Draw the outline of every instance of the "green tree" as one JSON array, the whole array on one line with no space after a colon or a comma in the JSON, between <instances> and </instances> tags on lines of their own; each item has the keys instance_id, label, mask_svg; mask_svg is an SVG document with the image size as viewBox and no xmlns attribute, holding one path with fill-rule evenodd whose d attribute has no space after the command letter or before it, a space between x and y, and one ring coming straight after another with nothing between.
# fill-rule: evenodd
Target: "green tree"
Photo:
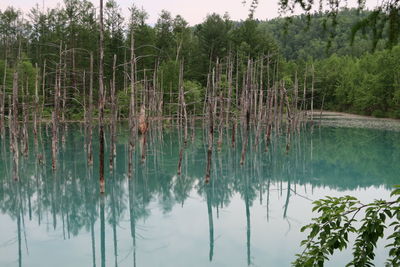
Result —
<instances>
[{"instance_id":1,"label":"green tree","mask_svg":"<svg viewBox=\"0 0 400 267\"><path fill-rule=\"evenodd\" d=\"M160 15L155 26L156 36L156 45L159 50L159 56L163 59L173 58L174 52L174 47L173 24L173 20L171 16L171 13L165 10L162 10Z\"/></svg>"},{"instance_id":2,"label":"green tree","mask_svg":"<svg viewBox=\"0 0 400 267\"><path fill-rule=\"evenodd\" d=\"M400 185L390 194L395 199L391 201L379 200L367 204L363 204L357 199L351 196L339 197L328 197L314 202L313 211L317 211L320 215L312 219L313 222L303 227L301 231L309 231L307 238L300 243L304 247L304 251L296 255L297 257L293 264L295 266L308 267L321 266L338 250L342 250L348 247L351 234L355 234L356 238L353 247L353 258L346 266L374 266L373 261L375 257L374 249L376 248L378 240L384 238L385 231L390 233L387 237L389 252L388 258L386 262L387 266L400 266ZM364 217L360 214L364 213Z\"/></svg>"}]
</instances>

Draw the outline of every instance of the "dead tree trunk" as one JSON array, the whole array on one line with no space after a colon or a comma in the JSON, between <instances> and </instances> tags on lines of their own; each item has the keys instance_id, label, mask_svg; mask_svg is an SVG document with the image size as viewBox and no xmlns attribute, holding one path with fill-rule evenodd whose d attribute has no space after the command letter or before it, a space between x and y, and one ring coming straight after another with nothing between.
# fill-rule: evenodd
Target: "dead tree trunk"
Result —
<instances>
[{"instance_id":1,"label":"dead tree trunk","mask_svg":"<svg viewBox=\"0 0 400 267\"><path fill-rule=\"evenodd\" d=\"M93 54L91 51L90 56L90 74L89 95L89 100L88 119L87 132L88 132L87 157L88 166L93 164L93 153L92 142L93 128L92 124L93 116L93 74L94 76L93 69Z\"/></svg>"},{"instance_id":2,"label":"dead tree trunk","mask_svg":"<svg viewBox=\"0 0 400 267\"><path fill-rule=\"evenodd\" d=\"M53 111L52 114L52 166L53 172L56 168L56 163L58 146L57 129L57 120L56 118L57 116L55 111Z\"/></svg>"},{"instance_id":3,"label":"dead tree trunk","mask_svg":"<svg viewBox=\"0 0 400 267\"><path fill-rule=\"evenodd\" d=\"M5 104L6 90L6 86L7 68L7 59L5 59L4 64L4 70L3 83L2 88L0 92L0 130L2 136L4 134L5 126Z\"/></svg>"},{"instance_id":4,"label":"dead tree trunk","mask_svg":"<svg viewBox=\"0 0 400 267\"><path fill-rule=\"evenodd\" d=\"M242 149L241 156L240 165L243 165L245 161L245 158L247 150L248 140L248 136L250 128L250 111L249 106L250 90L252 82L252 63L249 59L248 64L246 79L243 95L243 101L242 105L244 118L243 119L244 124L243 126L243 130L244 134L242 144Z\"/></svg>"},{"instance_id":5,"label":"dead tree trunk","mask_svg":"<svg viewBox=\"0 0 400 267\"><path fill-rule=\"evenodd\" d=\"M258 113L256 113L254 114L257 119L256 124L257 122L256 130L256 134L255 138L254 147L258 147L257 146L259 142L259 138L261 134L261 129L262 129L261 125L263 121L263 117L264 111L263 109L264 105L263 98L264 100L263 80L263 71L264 67L263 62L263 58L261 59L260 72L260 77L258 95L259 93L258 102ZM255 106L257 103L256 101Z\"/></svg>"},{"instance_id":6,"label":"dead tree trunk","mask_svg":"<svg viewBox=\"0 0 400 267\"><path fill-rule=\"evenodd\" d=\"M28 111L27 104L24 102L22 106L23 114L23 141L23 154L26 158L28 156L29 146L29 145L28 138L29 140L28 131L28 121L29 115Z\"/></svg>"},{"instance_id":7,"label":"dead tree trunk","mask_svg":"<svg viewBox=\"0 0 400 267\"><path fill-rule=\"evenodd\" d=\"M133 153L135 145L136 130L135 129L135 87L135 76L136 60L134 48L134 34L132 30L131 35L131 46L130 51L131 49L130 68L130 81L131 87L130 95L129 118L129 130L130 134L129 143L128 162L129 160L128 167L129 177L131 177L132 169Z\"/></svg>"},{"instance_id":8,"label":"dead tree trunk","mask_svg":"<svg viewBox=\"0 0 400 267\"><path fill-rule=\"evenodd\" d=\"M12 113L13 111L12 106L13 106L12 101L12 96L10 95L8 95L8 125L10 140L10 148L12 152L13 150L13 125L14 123Z\"/></svg>"},{"instance_id":9,"label":"dead tree trunk","mask_svg":"<svg viewBox=\"0 0 400 267\"><path fill-rule=\"evenodd\" d=\"M40 111L40 119L38 120L42 121L44 108L46 97L45 91L46 77L46 60L44 60L43 70L42 79L42 99ZM41 127L39 127L40 133L41 136Z\"/></svg>"},{"instance_id":10,"label":"dead tree trunk","mask_svg":"<svg viewBox=\"0 0 400 267\"><path fill-rule=\"evenodd\" d=\"M85 142L84 146L85 148L85 152L87 152L87 122L87 102L86 97L87 99L86 86L86 72L84 69L83 74L82 80L83 94L83 103L84 115L83 113L84 119L84 130Z\"/></svg>"},{"instance_id":11,"label":"dead tree trunk","mask_svg":"<svg viewBox=\"0 0 400 267\"><path fill-rule=\"evenodd\" d=\"M188 122L186 106L184 94L184 89L183 68L183 63L182 61L180 65L179 78L179 100L181 112L180 111L182 118L183 116L183 123L184 125L180 125L180 130L182 126L184 127L184 143L185 144L181 145L179 156L178 167L178 175L182 174L181 173L182 162L183 154L186 144L187 146L188 136Z\"/></svg>"},{"instance_id":12,"label":"dead tree trunk","mask_svg":"<svg viewBox=\"0 0 400 267\"><path fill-rule=\"evenodd\" d=\"M13 96L12 100L13 100L12 106L13 122L13 134L14 132L13 138L14 138L18 139L19 133L19 126L18 107L19 106L18 99L18 72L14 72L13 81Z\"/></svg>"},{"instance_id":13,"label":"dead tree trunk","mask_svg":"<svg viewBox=\"0 0 400 267\"><path fill-rule=\"evenodd\" d=\"M210 107L208 108L209 114L209 122L208 141L207 160L206 172L205 179L205 183L209 183L210 181L211 170L212 152L213 148L214 128L214 114L212 100L210 95L208 101L209 102L208 106Z\"/></svg>"},{"instance_id":14,"label":"dead tree trunk","mask_svg":"<svg viewBox=\"0 0 400 267\"><path fill-rule=\"evenodd\" d=\"M146 152L147 132L148 128L146 116L146 110L144 102L141 106L139 117L139 126L140 132L142 135L141 139L142 143L141 148L141 162L144 163L146 158Z\"/></svg>"},{"instance_id":15,"label":"dead tree trunk","mask_svg":"<svg viewBox=\"0 0 400 267\"><path fill-rule=\"evenodd\" d=\"M306 67L304 75L304 83L303 94L302 105L302 109L305 113L304 116L307 116L307 109L306 94L307 88L306 90L307 84L307 64Z\"/></svg>"},{"instance_id":16,"label":"dead tree trunk","mask_svg":"<svg viewBox=\"0 0 400 267\"><path fill-rule=\"evenodd\" d=\"M113 66L113 72L111 88L111 92L110 96L111 98L111 132L110 153L110 170L112 170L114 165L114 159L116 155L116 122L117 118L116 101L115 90L116 92L115 83L116 62L116 55L114 55Z\"/></svg>"},{"instance_id":17,"label":"dead tree trunk","mask_svg":"<svg viewBox=\"0 0 400 267\"><path fill-rule=\"evenodd\" d=\"M311 94L311 122L313 125L313 120L314 112L313 108L314 94L314 90L315 76L315 72L314 65L312 65L312 77Z\"/></svg>"},{"instance_id":18,"label":"dead tree trunk","mask_svg":"<svg viewBox=\"0 0 400 267\"><path fill-rule=\"evenodd\" d=\"M67 128L67 124L65 122L66 103L67 97L67 49L65 46L65 50L64 52L65 54L64 59L63 72L63 76L60 75L60 95L61 93L61 77L64 77L62 89L61 106L61 119L62 127L63 129L61 138L63 146L65 146L65 141ZM61 69L60 72L61 74Z\"/></svg>"},{"instance_id":19,"label":"dead tree trunk","mask_svg":"<svg viewBox=\"0 0 400 267\"><path fill-rule=\"evenodd\" d=\"M38 126L38 121L39 103L38 87L39 85L39 73L37 69L37 65L36 63L36 67L37 73L36 71L35 86L35 93L34 110L33 114L34 118L33 121L34 125L33 129L35 144L37 144Z\"/></svg>"},{"instance_id":20,"label":"dead tree trunk","mask_svg":"<svg viewBox=\"0 0 400 267\"><path fill-rule=\"evenodd\" d=\"M290 106L289 99L287 92L284 86L284 84L282 84L282 89L284 96L286 105L287 113L287 123L286 142L286 153L288 153L290 149L291 139L291 131L292 127L293 117Z\"/></svg>"},{"instance_id":21,"label":"dead tree trunk","mask_svg":"<svg viewBox=\"0 0 400 267\"><path fill-rule=\"evenodd\" d=\"M218 101L215 102L220 104L219 105L219 116L218 135L218 139L217 144L218 150L219 152L222 148L223 137L224 121L224 110L225 104L224 106L223 90L221 87L221 77L222 75L221 70L221 66L217 60L216 73L216 91L219 91L219 94Z\"/></svg>"},{"instance_id":22,"label":"dead tree trunk","mask_svg":"<svg viewBox=\"0 0 400 267\"><path fill-rule=\"evenodd\" d=\"M294 100L293 107L294 105L293 116L293 123L292 127L294 131L297 127L298 122L299 118L298 105L298 89L299 89L298 85L298 81L297 70L295 73L294 90Z\"/></svg>"},{"instance_id":23,"label":"dead tree trunk","mask_svg":"<svg viewBox=\"0 0 400 267\"><path fill-rule=\"evenodd\" d=\"M18 143L19 135L19 126L18 107L19 103L18 102L18 72L16 71L14 72L13 83L13 88L12 119L12 136L11 140L13 155L13 174L14 180L18 180L19 179L18 175L19 153Z\"/></svg>"},{"instance_id":24,"label":"dead tree trunk","mask_svg":"<svg viewBox=\"0 0 400 267\"><path fill-rule=\"evenodd\" d=\"M104 72L103 68L104 62L104 43L103 20L103 0L100 0L100 45L99 76L99 167L100 189L100 193L105 193L104 166L104 108L105 102L104 95L105 97L104 90Z\"/></svg>"},{"instance_id":25,"label":"dead tree trunk","mask_svg":"<svg viewBox=\"0 0 400 267\"><path fill-rule=\"evenodd\" d=\"M227 65L228 71L227 69L228 75L227 74L228 80L228 92L227 101L226 116L226 125L228 128L229 122L229 118L231 109L231 105L232 99L231 101L232 95L233 77L233 63L230 56L229 55L228 67Z\"/></svg>"}]
</instances>

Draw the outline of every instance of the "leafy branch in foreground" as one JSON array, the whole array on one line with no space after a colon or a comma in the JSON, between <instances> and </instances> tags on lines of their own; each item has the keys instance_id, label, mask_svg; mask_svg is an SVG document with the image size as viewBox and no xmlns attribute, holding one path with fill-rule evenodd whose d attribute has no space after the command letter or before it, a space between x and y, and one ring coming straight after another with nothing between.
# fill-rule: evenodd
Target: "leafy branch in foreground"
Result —
<instances>
[{"instance_id":1,"label":"leafy branch in foreground","mask_svg":"<svg viewBox=\"0 0 400 267\"><path fill-rule=\"evenodd\" d=\"M387 237L389 252L388 258L386 262L386 266L400 266L400 186L396 186L390 196L396 198L392 201L376 200L373 203L363 204L356 198L351 196L338 197L328 197L314 202L313 210L318 212L320 216L312 219L313 222L303 227L301 231L310 231L306 239L300 243L305 248L301 254L297 254L292 266L323 266L325 261L329 260L329 256L338 250L342 250L347 248L349 244L349 234L353 233L357 236L353 246L353 259L346 266L374 266L373 261L375 257L374 249L377 247L377 241L385 236L385 231L391 233ZM364 214L363 218L360 214Z\"/></svg>"}]
</instances>

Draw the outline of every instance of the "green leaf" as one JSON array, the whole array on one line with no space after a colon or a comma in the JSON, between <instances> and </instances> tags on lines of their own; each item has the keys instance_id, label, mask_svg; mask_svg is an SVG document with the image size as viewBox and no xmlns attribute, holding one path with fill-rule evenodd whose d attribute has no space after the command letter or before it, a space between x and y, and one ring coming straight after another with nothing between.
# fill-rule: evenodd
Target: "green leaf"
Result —
<instances>
[{"instance_id":1,"label":"green leaf","mask_svg":"<svg viewBox=\"0 0 400 267\"><path fill-rule=\"evenodd\" d=\"M315 237L318 232L319 232L320 228L318 225L314 225L312 228L312 230L309 236L309 238L311 238Z\"/></svg>"},{"instance_id":2,"label":"green leaf","mask_svg":"<svg viewBox=\"0 0 400 267\"><path fill-rule=\"evenodd\" d=\"M396 195L400 195L400 185L395 186L396 189L391 192L391 197Z\"/></svg>"}]
</instances>

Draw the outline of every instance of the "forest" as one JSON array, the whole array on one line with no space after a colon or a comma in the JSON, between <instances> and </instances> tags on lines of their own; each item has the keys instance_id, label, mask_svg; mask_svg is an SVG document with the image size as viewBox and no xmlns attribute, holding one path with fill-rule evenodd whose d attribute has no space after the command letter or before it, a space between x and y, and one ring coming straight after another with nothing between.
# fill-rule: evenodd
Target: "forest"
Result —
<instances>
[{"instance_id":1,"label":"forest","mask_svg":"<svg viewBox=\"0 0 400 267\"><path fill-rule=\"evenodd\" d=\"M104 81L107 98L112 96L108 92L114 83L119 118L129 117L130 59L135 58L135 77L138 93L135 98L145 100L146 87L155 87L162 96L158 116L173 116L178 112L179 90L181 79L183 84L188 112L193 115L204 115L204 100L206 96L208 75L218 62L232 62L232 83L236 86L244 84L248 61L266 58L272 74L262 78L265 85L281 79L289 87L297 83L313 89L313 108L348 112L381 117L400 118L400 75L397 70L400 66L400 46L385 46L385 35L375 44L369 30L357 32L352 39L352 27L361 19L369 15L370 11L360 11L356 9L342 9L337 15L337 25L332 29L325 26L329 18L324 12L312 14L311 19L304 15L291 17L290 21L283 17L261 22L250 18L244 21L232 21L228 15L209 14L201 24L190 26L180 14L174 17L169 12L163 9L155 25L148 25L146 11L133 5L130 9L130 18L123 18L116 0L108 0L104 8ZM93 86L93 102L98 100L98 77L97 73L90 78L90 64L92 56L92 70L98 70L99 58L99 26L95 8L90 1L65 0L59 8L44 10L36 4L27 15L12 7L0 11L0 41L1 108L4 112L9 106L6 96L12 94L13 74L17 68L19 75L18 83L25 101L32 104L43 103L41 118L51 119L57 78L60 83L63 118L67 120L83 120L88 106L90 81ZM228 71L221 76L223 87L228 88ZM106 115L111 113L111 99L105 103ZM237 99L240 92L233 89L232 97ZM304 109L310 109L311 101L306 101ZM306 97L311 99L311 90L307 90Z\"/></svg>"},{"instance_id":2,"label":"forest","mask_svg":"<svg viewBox=\"0 0 400 267\"><path fill-rule=\"evenodd\" d=\"M305 13L262 20L253 18L259 0L242 1L251 5L247 20L234 21L227 12L223 15L211 12L198 25L191 25L181 16L162 9L156 23L150 23L147 11L132 4L127 18L116 0L100 0L98 6L89 0L64 0L55 8L45 8L37 4L25 13L11 6L0 10L0 220L5 230L0 232L1 247L5 251L0 258L0 266L93 266L132 266L164 266L322 266L330 259L340 266L400 266L400 186L394 186L398 181L400 121L400 10L398 0L368 11L360 0L357 8L341 7L341 0L319 0L320 6L328 2L328 9L311 12L314 0L279 0L280 9L289 11L299 4ZM335 255L339 249L347 254Z\"/></svg>"}]
</instances>

